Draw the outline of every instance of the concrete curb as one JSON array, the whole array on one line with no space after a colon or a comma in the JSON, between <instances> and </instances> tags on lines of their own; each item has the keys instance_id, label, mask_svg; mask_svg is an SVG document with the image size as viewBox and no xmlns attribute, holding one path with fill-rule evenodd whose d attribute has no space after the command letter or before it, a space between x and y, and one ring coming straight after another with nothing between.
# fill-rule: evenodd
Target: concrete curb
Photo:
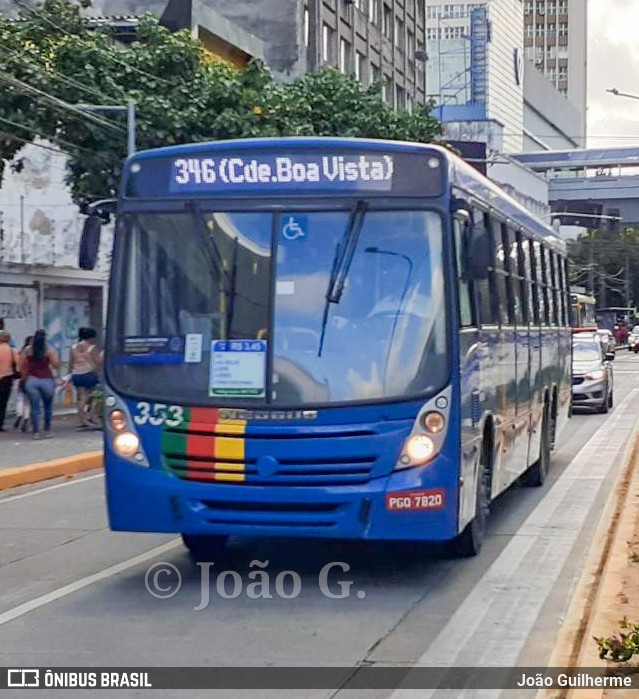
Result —
<instances>
[{"instance_id":1,"label":"concrete curb","mask_svg":"<svg viewBox=\"0 0 639 699\"><path fill-rule=\"evenodd\" d=\"M0 470L0 490L3 490L55 478L74 475L74 474L103 467L103 454L101 450L92 452L86 452L63 458Z\"/></svg>"},{"instance_id":2,"label":"concrete curb","mask_svg":"<svg viewBox=\"0 0 639 699\"><path fill-rule=\"evenodd\" d=\"M599 628L602 616L614 605L614 600L619 593L617 572L620 553L627 558L628 545L626 533L629 515L633 514L629 495L633 481L639 482L639 421L634 428L625 450L619 475L607 501L593 537L585 567L576 587L571 603L556 640L554 650L548 663L549 667L590 668L607 668L609 663L600 659L594 637L610 635L617 627ZM536 699L603 699L605 688L541 690Z\"/></svg>"}]
</instances>

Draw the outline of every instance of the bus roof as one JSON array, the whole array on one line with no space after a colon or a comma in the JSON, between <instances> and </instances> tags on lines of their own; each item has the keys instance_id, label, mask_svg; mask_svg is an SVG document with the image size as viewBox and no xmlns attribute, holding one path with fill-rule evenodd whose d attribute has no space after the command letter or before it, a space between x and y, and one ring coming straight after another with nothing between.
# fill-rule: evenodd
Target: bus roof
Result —
<instances>
[{"instance_id":1,"label":"bus roof","mask_svg":"<svg viewBox=\"0 0 639 699\"><path fill-rule=\"evenodd\" d=\"M532 213L499 186L484 176L449 149L437 144L375 139L366 139L335 137L282 137L280 138L257 138L226 140L181 144L140 151L129 157L126 164L127 173L133 163L150 159L194 155L204 150L211 151L234 149L239 151L255 149L278 148L311 148L343 146L375 150L422 153L430 151L439 153L447 162L449 184L468 195L490 209L497 211L517 226L525 227L537 237L561 252L565 254L566 244L547 223Z\"/></svg>"}]
</instances>

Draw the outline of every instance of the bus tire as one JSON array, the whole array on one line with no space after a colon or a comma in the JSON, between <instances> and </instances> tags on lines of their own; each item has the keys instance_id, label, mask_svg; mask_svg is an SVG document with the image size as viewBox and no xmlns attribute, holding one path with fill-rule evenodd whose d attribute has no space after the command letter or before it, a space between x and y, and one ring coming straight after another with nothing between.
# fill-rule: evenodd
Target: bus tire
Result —
<instances>
[{"instance_id":1,"label":"bus tire","mask_svg":"<svg viewBox=\"0 0 639 699\"><path fill-rule=\"evenodd\" d=\"M486 451L486 448L482 447L482 455L478 467L478 475L476 485L476 495L475 516L472 521L468 523L464 530L447 544L448 553L455 558L467 558L475 556L480 552L484 541L490 506L491 473L490 468L490 458Z\"/></svg>"},{"instance_id":2,"label":"bus tire","mask_svg":"<svg viewBox=\"0 0 639 699\"><path fill-rule=\"evenodd\" d=\"M214 558L224 554L229 537L221 535L182 534L181 536L184 544L192 558L196 561L201 561L214 562Z\"/></svg>"},{"instance_id":3,"label":"bus tire","mask_svg":"<svg viewBox=\"0 0 639 699\"><path fill-rule=\"evenodd\" d=\"M524 474L522 480L522 484L526 487L541 487L545 481L550 465L550 457L551 447L550 443L551 437L551 416L548 404L544 407L542 422L542 430L540 450L540 455L538 459Z\"/></svg>"}]
</instances>

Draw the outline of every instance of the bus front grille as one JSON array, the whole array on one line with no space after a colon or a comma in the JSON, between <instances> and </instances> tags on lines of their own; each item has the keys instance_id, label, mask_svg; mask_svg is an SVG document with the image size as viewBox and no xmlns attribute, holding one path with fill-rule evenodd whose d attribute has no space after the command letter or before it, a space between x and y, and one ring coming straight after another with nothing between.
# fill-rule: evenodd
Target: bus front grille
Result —
<instances>
[{"instance_id":1,"label":"bus front grille","mask_svg":"<svg viewBox=\"0 0 639 699\"><path fill-rule=\"evenodd\" d=\"M373 478L386 475L392 470L410 426L394 423L377 432L370 429L335 427L332 435L326 430L320 433L282 429L278 432L257 431L240 435L205 432L200 425L197 430L169 429L162 434L162 460L164 469L180 479L199 482L257 485L292 486L330 486L365 484Z\"/></svg>"},{"instance_id":2,"label":"bus front grille","mask_svg":"<svg viewBox=\"0 0 639 699\"><path fill-rule=\"evenodd\" d=\"M164 454L164 461L170 472L182 479L194 481L209 482L246 483L258 485L350 485L366 483L370 480L375 462L373 458L344 461L330 461L318 459L304 463L285 459L277 460L267 457L263 459L238 461L221 461L196 459L169 454Z\"/></svg>"}]
</instances>

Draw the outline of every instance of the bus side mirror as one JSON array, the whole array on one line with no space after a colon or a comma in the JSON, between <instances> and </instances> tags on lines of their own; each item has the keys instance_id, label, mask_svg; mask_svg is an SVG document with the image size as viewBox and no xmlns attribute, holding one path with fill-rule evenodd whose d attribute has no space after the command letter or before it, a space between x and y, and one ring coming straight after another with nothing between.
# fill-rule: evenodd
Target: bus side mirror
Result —
<instances>
[{"instance_id":1,"label":"bus side mirror","mask_svg":"<svg viewBox=\"0 0 639 699\"><path fill-rule=\"evenodd\" d=\"M84 223L80 241L79 254L79 258L78 262L80 269L87 270L93 270L97 262L103 219L96 213L92 213L86 218Z\"/></svg>"},{"instance_id":2,"label":"bus side mirror","mask_svg":"<svg viewBox=\"0 0 639 699\"><path fill-rule=\"evenodd\" d=\"M491 237L486 227L478 223L474 223L469 226L467 230L468 237L467 250L467 258L466 262L468 279L472 281L480 281L488 278L489 268L493 266L493 254Z\"/></svg>"},{"instance_id":3,"label":"bus side mirror","mask_svg":"<svg viewBox=\"0 0 639 699\"><path fill-rule=\"evenodd\" d=\"M615 357L615 352L606 352L605 355L605 359L608 361L614 361Z\"/></svg>"}]
</instances>

